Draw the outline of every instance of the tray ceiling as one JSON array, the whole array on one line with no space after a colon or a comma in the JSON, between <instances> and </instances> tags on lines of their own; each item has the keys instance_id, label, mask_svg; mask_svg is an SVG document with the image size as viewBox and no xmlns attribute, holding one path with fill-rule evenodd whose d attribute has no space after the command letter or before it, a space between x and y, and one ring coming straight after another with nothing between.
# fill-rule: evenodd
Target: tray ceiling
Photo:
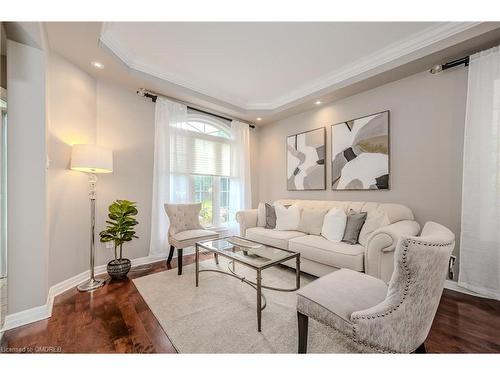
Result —
<instances>
[{"instance_id":1,"label":"tray ceiling","mask_svg":"<svg viewBox=\"0 0 500 375\"><path fill-rule=\"evenodd\" d=\"M404 56L452 34L471 27L473 23L427 23L423 22L383 23L336 22L332 23L104 23L100 40L131 68L157 77L247 110L272 110L309 95L344 80L349 79Z\"/></svg>"}]
</instances>

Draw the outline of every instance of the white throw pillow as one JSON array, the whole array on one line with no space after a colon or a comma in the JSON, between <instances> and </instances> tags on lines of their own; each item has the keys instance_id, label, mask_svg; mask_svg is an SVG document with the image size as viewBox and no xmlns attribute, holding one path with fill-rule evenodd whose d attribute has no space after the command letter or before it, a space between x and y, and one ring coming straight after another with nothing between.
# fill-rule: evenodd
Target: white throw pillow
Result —
<instances>
[{"instance_id":1,"label":"white throw pillow","mask_svg":"<svg viewBox=\"0 0 500 375\"><path fill-rule=\"evenodd\" d=\"M378 210L372 210L368 212L366 220L360 232L358 241L361 245L366 246L368 239L373 232L379 228L390 224L389 220L386 213Z\"/></svg>"},{"instance_id":2,"label":"white throw pillow","mask_svg":"<svg viewBox=\"0 0 500 375\"><path fill-rule=\"evenodd\" d=\"M258 206L258 211L257 226L260 227L265 227L266 223L266 209L265 204L261 202Z\"/></svg>"},{"instance_id":3,"label":"white throw pillow","mask_svg":"<svg viewBox=\"0 0 500 375\"><path fill-rule=\"evenodd\" d=\"M293 205L287 208L282 205L278 203L275 204L276 220L276 230L297 230L299 226L300 220L300 209L297 205Z\"/></svg>"},{"instance_id":4,"label":"white throw pillow","mask_svg":"<svg viewBox=\"0 0 500 375\"><path fill-rule=\"evenodd\" d=\"M328 211L328 209L310 208L303 208L301 214L301 216L299 225L298 230L305 233L320 236L322 228L324 219L324 217Z\"/></svg>"},{"instance_id":5,"label":"white throw pillow","mask_svg":"<svg viewBox=\"0 0 500 375\"><path fill-rule=\"evenodd\" d=\"M345 230L347 220L347 216L344 210L340 208L332 208L325 216L323 222L322 230L321 231L321 235L327 239L334 242L341 242L343 238Z\"/></svg>"}]
</instances>

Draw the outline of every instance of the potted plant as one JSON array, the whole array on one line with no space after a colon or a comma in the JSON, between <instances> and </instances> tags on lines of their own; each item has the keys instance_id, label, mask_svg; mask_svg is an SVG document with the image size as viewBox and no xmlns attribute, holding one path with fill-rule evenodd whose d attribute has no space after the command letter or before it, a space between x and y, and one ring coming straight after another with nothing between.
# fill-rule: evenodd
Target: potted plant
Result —
<instances>
[{"instance_id":1,"label":"potted plant","mask_svg":"<svg viewBox=\"0 0 500 375\"><path fill-rule=\"evenodd\" d=\"M107 264L107 273L114 279L122 279L126 277L131 267L131 261L123 257L123 244L130 241L135 238L139 238L135 234L134 228L139 222L134 218L138 213L135 202L124 200L117 200L109 206L109 211L106 229L100 232L100 242L104 243L113 242L114 246L114 253L115 259L111 261Z\"/></svg>"}]
</instances>

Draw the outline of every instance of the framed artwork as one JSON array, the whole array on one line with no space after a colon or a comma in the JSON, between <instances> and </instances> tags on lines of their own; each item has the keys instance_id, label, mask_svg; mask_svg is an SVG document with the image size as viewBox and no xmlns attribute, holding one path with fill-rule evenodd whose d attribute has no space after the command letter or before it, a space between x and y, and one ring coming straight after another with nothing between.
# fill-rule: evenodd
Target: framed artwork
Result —
<instances>
[{"instance_id":1,"label":"framed artwork","mask_svg":"<svg viewBox=\"0 0 500 375\"><path fill-rule=\"evenodd\" d=\"M325 161L326 131L324 127L312 130L287 137L287 188L289 191L302 190L322 190L326 189L326 166Z\"/></svg>"},{"instance_id":2,"label":"framed artwork","mask_svg":"<svg viewBox=\"0 0 500 375\"><path fill-rule=\"evenodd\" d=\"M332 182L332 190L388 190L390 178L390 147L389 124L389 111L382 112L337 124L332 125L331 140L332 160L331 164Z\"/></svg>"}]
</instances>

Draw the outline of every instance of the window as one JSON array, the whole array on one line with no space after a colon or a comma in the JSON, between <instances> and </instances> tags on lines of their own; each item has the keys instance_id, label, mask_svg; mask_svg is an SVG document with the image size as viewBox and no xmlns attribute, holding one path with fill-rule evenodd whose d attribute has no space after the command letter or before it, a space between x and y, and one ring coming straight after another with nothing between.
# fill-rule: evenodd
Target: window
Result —
<instances>
[{"instance_id":1,"label":"window","mask_svg":"<svg viewBox=\"0 0 500 375\"><path fill-rule=\"evenodd\" d=\"M213 176L194 176L194 202L202 202L202 207L200 213L200 218L203 225L209 225L214 224L214 216L213 193L213 184L214 186Z\"/></svg>"},{"instance_id":2,"label":"window","mask_svg":"<svg viewBox=\"0 0 500 375\"><path fill-rule=\"evenodd\" d=\"M203 114L193 110L188 110L188 122L177 124L175 133L171 137L170 149L171 187L170 198L172 202L201 202L200 222L205 226L219 227L227 224L229 220L230 170L230 123L212 116Z\"/></svg>"},{"instance_id":3,"label":"window","mask_svg":"<svg viewBox=\"0 0 500 375\"><path fill-rule=\"evenodd\" d=\"M220 213L221 223L226 224L224 223L228 223L229 219L229 207L230 179L227 177L221 177L220 180Z\"/></svg>"}]
</instances>

